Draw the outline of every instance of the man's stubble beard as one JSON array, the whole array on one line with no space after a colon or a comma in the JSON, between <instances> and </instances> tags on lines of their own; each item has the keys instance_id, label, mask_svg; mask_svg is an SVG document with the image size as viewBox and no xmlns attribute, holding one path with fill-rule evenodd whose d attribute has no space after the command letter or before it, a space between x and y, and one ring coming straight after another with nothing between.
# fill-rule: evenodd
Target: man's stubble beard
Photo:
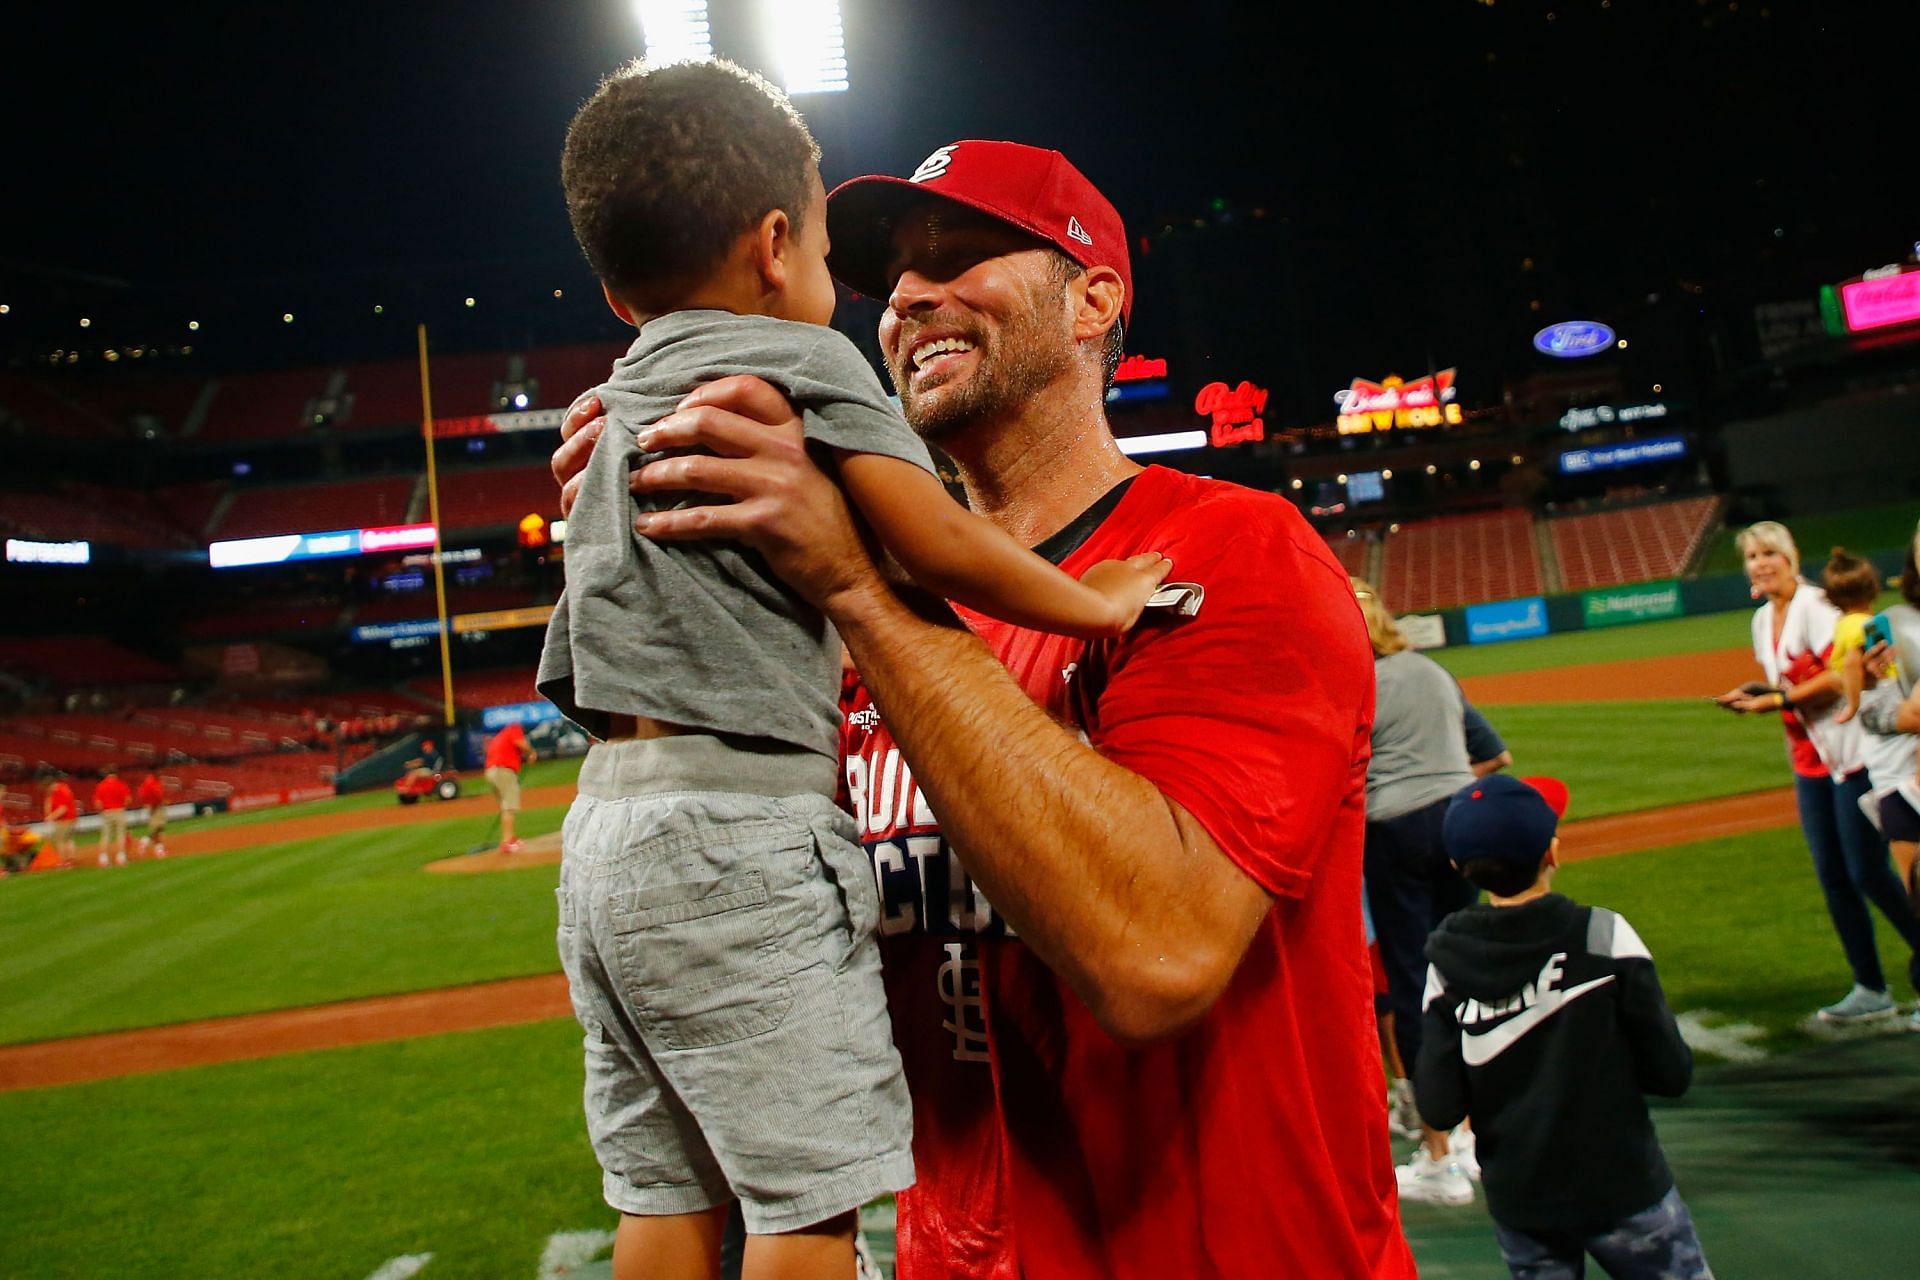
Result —
<instances>
[{"instance_id":1,"label":"man's stubble beard","mask_svg":"<svg viewBox=\"0 0 1920 1280\"><path fill-rule=\"evenodd\" d=\"M1015 322L1003 328L991 348L970 333L982 355L974 374L958 386L934 388L924 398L902 388L901 407L909 425L922 439L936 444L956 437L978 422L1014 417L1026 403L1071 368L1076 353L1070 339L1048 331L1046 300L1041 300Z\"/></svg>"}]
</instances>

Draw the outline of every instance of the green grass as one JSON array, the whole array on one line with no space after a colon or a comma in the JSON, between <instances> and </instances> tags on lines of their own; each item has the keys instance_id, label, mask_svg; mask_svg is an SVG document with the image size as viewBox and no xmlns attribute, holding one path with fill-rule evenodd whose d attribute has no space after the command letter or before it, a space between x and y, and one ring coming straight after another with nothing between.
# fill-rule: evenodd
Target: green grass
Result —
<instances>
[{"instance_id":1,"label":"green grass","mask_svg":"<svg viewBox=\"0 0 1920 1280\"><path fill-rule=\"evenodd\" d=\"M1649 946L1672 1009L1710 1011L1764 1028L1773 1048L1802 1046L1808 1038L1799 1026L1816 1008L1844 996L1851 980L1813 872L1804 838L1797 827L1576 863L1556 875L1555 889L1580 901L1610 907L1625 915ZM1912 998L1906 975L1907 950L1883 919L1875 918L1883 965L1897 999Z\"/></svg>"},{"instance_id":2,"label":"green grass","mask_svg":"<svg viewBox=\"0 0 1920 1280\"><path fill-rule=\"evenodd\" d=\"M578 1031L566 1020L0 1095L11 1194L0 1198L0 1276L146 1278L276 1275L362 1280L387 1258L433 1252L424 1280L530 1280L549 1233L612 1227L580 1121ZM1893 1125L1917 1103L1907 1041L1826 1046L1750 1068L1704 1066L1694 1094L1657 1114L1670 1157L1723 1275L1872 1276L1874 1251L1906 1229L1885 1209L1916 1189L1914 1171L1898 1166ZM1763 1027L1769 1051L1806 1047L1799 1021L1846 986L1846 974L1797 832L1778 832L1577 864L1562 873L1557 888L1622 911L1650 945L1675 1009L1706 1009ZM1461 1278L1502 1276L1483 1206L1450 1212L1416 1205L1405 1216L1425 1276ZM1843 1239L1817 1240L1820 1222L1851 1224Z\"/></svg>"},{"instance_id":3,"label":"green grass","mask_svg":"<svg viewBox=\"0 0 1920 1280\"><path fill-rule=\"evenodd\" d=\"M6 1194L0 1197L0 1275L45 1280L109 1276L177 1279L295 1275L305 1280L363 1280L390 1257L433 1252L422 1280L535 1279L544 1240L553 1232L613 1228L581 1117L579 1031L571 1021L549 1022L284 1057L62 1088L0 1094L0 1133L6 1134Z\"/></svg>"},{"instance_id":4,"label":"green grass","mask_svg":"<svg viewBox=\"0 0 1920 1280\"><path fill-rule=\"evenodd\" d=\"M1916 521L1920 519L1920 506L1910 502L1847 512L1795 518L1784 521L1793 535L1809 577L1818 580L1818 570L1833 546L1842 545L1857 555L1905 547L1915 534ZM1705 574L1736 572L1742 570L1742 557L1734 541L1739 529L1728 529L1719 534L1701 572Z\"/></svg>"},{"instance_id":5,"label":"green grass","mask_svg":"<svg viewBox=\"0 0 1920 1280\"><path fill-rule=\"evenodd\" d=\"M355 832L241 852L132 865L112 872L28 877L0 881L0 934L13 942L12 993L0 1006L0 1043L123 1029L555 971L551 867L478 876L426 875L418 868L480 842L492 819L472 817ZM1700 703L1665 701L1487 708L1514 753L1517 772L1550 774L1570 784L1572 818L1593 817L1786 785L1776 724L1728 716ZM533 836L557 829L564 810L549 807L523 814L522 833Z\"/></svg>"},{"instance_id":6,"label":"green grass","mask_svg":"<svg viewBox=\"0 0 1920 1280\"><path fill-rule=\"evenodd\" d=\"M1624 626L1560 633L1538 638L1477 646L1465 645L1427 651L1427 655L1457 676L1464 677L1536 670L1560 666L1649 658L1750 646L1750 613L1741 611L1703 615Z\"/></svg>"},{"instance_id":7,"label":"green grass","mask_svg":"<svg viewBox=\"0 0 1920 1280\"><path fill-rule=\"evenodd\" d=\"M10 878L0 882L0 936L8 940L7 998L0 1002L0 1043L82 1034L557 971L552 890L558 872L551 866L482 875L425 875L420 867L479 843L492 818L471 818L352 832L243 852L133 864L110 871ZM565 809L554 807L523 812L520 831L529 837L558 829Z\"/></svg>"},{"instance_id":8,"label":"green grass","mask_svg":"<svg viewBox=\"0 0 1920 1280\"><path fill-rule=\"evenodd\" d=\"M254 825L292 819L398 807L390 786L303 803L175 821L170 828L175 834ZM582 758L535 761L522 774L522 789L557 784L572 784L577 778ZM478 772L462 775L463 795L488 795L487 785ZM428 800L421 803L431 806L438 801Z\"/></svg>"},{"instance_id":9,"label":"green grass","mask_svg":"<svg viewBox=\"0 0 1920 1280\"><path fill-rule=\"evenodd\" d=\"M1772 717L1736 717L1700 701L1662 700L1587 704L1486 706L1481 709L1507 742L1520 775L1545 774L1563 779L1570 787L1569 818L1588 818L1791 785L1779 727Z\"/></svg>"}]
</instances>

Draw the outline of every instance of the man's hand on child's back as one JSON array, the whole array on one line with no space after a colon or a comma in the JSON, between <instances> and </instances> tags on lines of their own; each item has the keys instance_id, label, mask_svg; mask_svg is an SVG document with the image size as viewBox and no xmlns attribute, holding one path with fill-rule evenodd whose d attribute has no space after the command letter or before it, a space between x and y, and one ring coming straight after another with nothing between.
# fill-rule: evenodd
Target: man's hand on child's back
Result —
<instances>
[{"instance_id":1,"label":"man's hand on child's back","mask_svg":"<svg viewBox=\"0 0 1920 1280\"><path fill-rule=\"evenodd\" d=\"M578 398L564 416L561 428L562 443L550 457L550 469L561 489L560 510L563 518L570 516L594 445L606 425L604 410L597 395L589 394Z\"/></svg>"},{"instance_id":2,"label":"man's hand on child's back","mask_svg":"<svg viewBox=\"0 0 1920 1280\"><path fill-rule=\"evenodd\" d=\"M1147 601L1171 572L1173 562L1157 552L1146 552L1124 560L1109 560L1096 563L1081 575L1080 581L1106 598L1113 609L1111 635L1123 635L1136 624Z\"/></svg>"}]
</instances>

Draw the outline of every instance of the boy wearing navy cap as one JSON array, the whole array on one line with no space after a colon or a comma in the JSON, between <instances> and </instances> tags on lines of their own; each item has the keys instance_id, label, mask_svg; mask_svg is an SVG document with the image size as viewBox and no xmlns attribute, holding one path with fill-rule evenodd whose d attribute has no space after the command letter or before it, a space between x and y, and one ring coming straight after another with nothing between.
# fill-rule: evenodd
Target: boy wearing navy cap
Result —
<instances>
[{"instance_id":1,"label":"boy wearing navy cap","mask_svg":"<svg viewBox=\"0 0 1920 1280\"><path fill-rule=\"evenodd\" d=\"M1504 1258L1515 1277L1538 1280L1579 1277L1590 1253L1615 1280L1711 1280L1694 1227L1658 1144L1643 1095L1680 1096L1690 1083L1692 1060L1662 993L1649 953L1630 925L1608 909L1582 906L1550 891L1568 790L1556 780L1495 775L1473 782L1455 797L1443 823L1443 840L1451 861L1489 898L1444 919L1425 946L1430 965L1424 1004L1425 1033L1414 1076L1419 1109L1429 1123L1444 1130L1471 1116L1486 1195Z\"/></svg>"}]
</instances>

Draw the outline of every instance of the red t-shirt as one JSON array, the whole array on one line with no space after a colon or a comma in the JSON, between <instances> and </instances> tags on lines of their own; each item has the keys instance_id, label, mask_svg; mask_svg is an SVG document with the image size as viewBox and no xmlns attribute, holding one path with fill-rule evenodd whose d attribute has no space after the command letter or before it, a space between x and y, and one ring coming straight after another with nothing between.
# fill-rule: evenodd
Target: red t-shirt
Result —
<instances>
[{"instance_id":1,"label":"red t-shirt","mask_svg":"<svg viewBox=\"0 0 1920 1280\"><path fill-rule=\"evenodd\" d=\"M164 786L155 775L148 775L138 787L137 797L143 807L152 808L164 805L166 801Z\"/></svg>"},{"instance_id":2,"label":"red t-shirt","mask_svg":"<svg viewBox=\"0 0 1920 1280\"><path fill-rule=\"evenodd\" d=\"M1260 1276L1413 1277L1414 1267L1399 1225L1360 901L1365 779L1373 704L1372 653L1344 571L1291 505L1276 497L1153 467L1062 565L1076 575L1096 561L1157 549L1174 560L1173 579L1204 584L1205 604L1193 620L1148 622L1125 639L1093 644L966 617L1037 702L1190 811L1234 862L1276 897L1274 907L1224 994L1196 1028L1166 1043L1130 1049L1108 1037L1077 997L1013 936L953 857L865 689L850 683L845 743L848 792L885 904L880 928L894 1032L914 1098L917 1185L898 1197L901 1280L1205 1280Z\"/></svg>"},{"instance_id":3,"label":"red t-shirt","mask_svg":"<svg viewBox=\"0 0 1920 1280\"><path fill-rule=\"evenodd\" d=\"M56 782L48 790L45 796L50 818L57 821L73 820L77 818L78 808L76 795L66 782Z\"/></svg>"},{"instance_id":4,"label":"red t-shirt","mask_svg":"<svg viewBox=\"0 0 1920 1280\"><path fill-rule=\"evenodd\" d=\"M518 772L522 766L523 756L520 747L526 740L523 728L516 723L507 726L489 740L485 760L485 768L503 767Z\"/></svg>"},{"instance_id":5,"label":"red t-shirt","mask_svg":"<svg viewBox=\"0 0 1920 1280\"><path fill-rule=\"evenodd\" d=\"M132 793L124 781L116 775L103 778L94 788L93 801L96 808L102 810L124 810L130 801Z\"/></svg>"}]
</instances>

